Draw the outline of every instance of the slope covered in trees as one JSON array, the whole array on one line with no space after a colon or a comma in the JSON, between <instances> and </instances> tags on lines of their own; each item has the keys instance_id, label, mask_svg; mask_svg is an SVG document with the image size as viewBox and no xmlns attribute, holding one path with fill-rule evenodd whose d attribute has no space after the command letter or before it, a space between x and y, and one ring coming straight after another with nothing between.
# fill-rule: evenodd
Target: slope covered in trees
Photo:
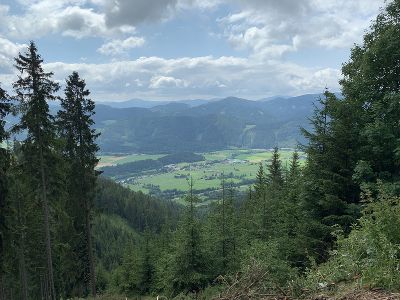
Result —
<instances>
[{"instance_id":1,"label":"slope covered in trees","mask_svg":"<svg viewBox=\"0 0 400 300\"><path fill-rule=\"evenodd\" d=\"M161 105L151 108L130 107L126 108L118 108L106 106L101 104L97 106L97 113L95 117L96 127L103 133L99 140L99 144L103 152L120 153L142 152L151 153L170 153L186 151L197 152L204 152L225 149L232 146L247 148L271 148L277 145L281 147L295 147L298 141L305 142L299 130L299 126L308 127L307 117L312 113L314 101L318 98L318 94L282 99L275 99L267 101L253 101L232 97L208 102L197 106L191 107L182 103L173 103Z\"/></svg>"},{"instance_id":2,"label":"slope covered in trees","mask_svg":"<svg viewBox=\"0 0 400 300\"><path fill-rule=\"evenodd\" d=\"M170 298L261 299L270 297L305 298L318 294L336 292L342 288L381 288L391 291L400 291L399 263L400 191L400 114L399 87L400 0L393 0L379 15L365 36L363 44L353 47L349 62L343 65L342 99L327 91L322 95L307 128L302 130L307 141L302 147L307 155L306 164L300 165L298 153L294 153L289 166L282 165L279 149L275 148L272 159L266 164L260 164L255 183L248 191L245 199L240 199L232 184L222 176L219 200L205 208L198 205L193 190L193 181L189 180L185 207L181 208L126 189L110 181L98 178L95 171L96 133L93 129L93 106L83 80L75 72L68 78L61 110L56 119L50 115L47 101L54 99L59 86L52 79L52 74L44 72L35 44L31 43L27 52L15 58L19 75L14 84L14 96L19 105L10 104L4 91L0 89L0 143L9 135L4 129L4 117L12 108L20 114L20 122L13 131L26 130L25 140L13 143L13 149L1 149L0 214L0 299L63 299L76 296L84 297L98 292L133 297L140 295L162 295Z\"/></svg>"}]
</instances>

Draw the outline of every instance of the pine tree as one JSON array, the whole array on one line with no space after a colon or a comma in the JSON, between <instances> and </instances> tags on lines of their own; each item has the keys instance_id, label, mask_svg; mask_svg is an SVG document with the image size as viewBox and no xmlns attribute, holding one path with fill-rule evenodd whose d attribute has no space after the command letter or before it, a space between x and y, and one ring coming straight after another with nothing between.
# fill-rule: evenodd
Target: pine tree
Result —
<instances>
[{"instance_id":1,"label":"pine tree","mask_svg":"<svg viewBox=\"0 0 400 300\"><path fill-rule=\"evenodd\" d=\"M220 275L224 275L236 268L236 248L237 240L236 236L238 233L236 213L234 205L234 188L232 183L227 185L223 174L222 176L221 181L221 193L219 201L211 206L211 210L208 216L207 230L205 230L206 240L210 249L209 257L213 258L212 269L212 273L215 278Z\"/></svg>"},{"instance_id":2,"label":"pine tree","mask_svg":"<svg viewBox=\"0 0 400 300\"><path fill-rule=\"evenodd\" d=\"M37 51L35 43L31 42L26 53L18 55L15 59L15 66L19 73L18 80L13 84L16 94L16 98L19 102L19 111L21 115L20 121L15 128L17 130L26 130L27 136L24 142L23 147L24 156L28 163L32 179L35 183L36 191L40 196L42 206L44 223L45 248L47 267L47 276L52 299L56 298L54 278L52 250L52 242L50 230L51 213L50 211L49 196L51 188L49 184L50 169L52 164L51 159L55 138L55 133L53 119L49 112L47 101L56 99L55 93L59 90L59 85L51 79L54 73L45 73L42 66L43 61Z\"/></svg>"},{"instance_id":3,"label":"pine tree","mask_svg":"<svg viewBox=\"0 0 400 300\"><path fill-rule=\"evenodd\" d=\"M267 176L267 181L271 189L279 189L282 187L283 183L283 177L282 164L280 160L279 150L276 146L273 151L272 159L270 164L268 166L268 170L269 172Z\"/></svg>"},{"instance_id":4,"label":"pine tree","mask_svg":"<svg viewBox=\"0 0 400 300\"><path fill-rule=\"evenodd\" d=\"M2 144L6 139L8 135L5 128L5 118L12 108L9 102L9 98L5 91L0 86L0 299L4 298L2 294L4 290L3 286L3 269L4 263L5 247L4 242L6 233L5 220L6 213L7 209L6 205L7 187L7 175L6 175L9 164L9 155L8 150L3 148Z\"/></svg>"},{"instance_id":5,"label":"pine tree","mask_svg":"<svg viewBox=\"0 0 400 300\"><path fill-rule=\"evenodd\" d=\"M193 193L193 179L191 178L189 182L189 192L186 198L187 204L187 209L182 221L177 230L176 237L172 259L166 286L170 286L171 292L174 294L184 291L189 292L196 292L205 286L209 279L206 260L203 250L203 243L201 238L200 223L196 215L196 209L195 204L197 200L196 196Z\"/></svg>"},{"instance_id":6,"label":"pine tree","mask_svg":"<svg viewBox=\"0 0 400 300\"><path fill-rule=\"evenodd\" d=\"M28 208L29 199L27 181L23 170L16 154L20 154L18 149L14 146L14 154L11 158L8 179L9 186L8 201L10 203L9 212L6 222L10 232L8 242L9 252L14 251L17 254L13 257L8 257L10 265L7 267L11 270L13 264L19 265L17 277L9 272L8 276L10 276L14 281L19 282L20 297L24 300L28 300L28 264L29 260L28 256L28 237L33 238L33 228L28 226L28 222L31 220L31 215Z\"/></svg>"},{"instance_id":7,"label":"pine tree","mask_svg":"<svg viewBox=\"0 0 400 300\"><path fill-rule=\"evenodd\" d=\"M264 171L263 164L260 162L258 171L256 177L256 183L254 184L255 196L261 199L266 192L266 176Z\"/></svg>"},{"instance_id":8,"label":"pine tree","mask_svg":"<svg viewBox=\"0 0 400 300\"><path fill-rule=\"evenodd\" d=\"M255 200L253 188L252 186L249 186L248 190L238 210L238 230L237 234L238 240L238 244L243 245L248 245L253 237L256 236L256 229L255 222L256 224L255 215Z\"/></svg>"},{"instance_id":9,"label":"pine tree","mask_svg":"<svg viewBox=\"0 0 400 300\"><path fill-rule=\"evenodd\" d=\"M228 187L227 194L226 209L225 207L226 212L227 222L226 238L225 238L227 246L226 267L227 265L225 272L230 272L234 271L237 267L238 263L238 240L237 236L239 228L238 227L238 222L237 213L234 202L235 202L235 190L233 182L231 181Z\"/></svg>"},{"instance_id":10,"label":"pine tree","mask_svg":"<svg viewBox=\"0 0 400 300\"><path fill-rule=\"evenodd\" d=\"M148 294L151 290L154 282L155 270L153 252L151 237L152 237L152 233L149 228L146 228L144 235L144 244L141 250L141 259L140 272L139 276L140 280L139 285L141 294Z\"/></svg>"},{"instance_id":11,"label":"pine tree","mask_svg":"<svg viewBox=\"0 0 400 300\"><path fill-rule=\"evenodd\" d=\"M62 110L59 111L57 119L61 136L65 141L64 155L70 166L68 177L69 186L68 188L70 197L68 205L78 237L85 236L84 241L77 241L75 248L76 251L80 252L79 246L84 244L83 255L78 255L84 258L82 269L87 270L86 274L89 279L92 296L96 296L95 269L92 241L91 226L93 203L96 181L98 173L95 169L98 162L96 154L99 149L95 141L99 135L92 128L95 105L93 101L87 98L91 93L87 90L85 81L80 78L78 72L73 72L66 81L65 96L61 101Z\"/></svg>"},{"instance_id":12,"label":"pine tree","mask_svg":"<svg viewBox=\"0 0 400 300\"><path fill-rule=\"evenodd\" d=\"M255 235L261 238L265 238L267 234L268 220L268 208L267 185L267 177L264 171L262 163L260 163L258 171L256 177L256 182L254 185L254 190L255 192L253 196L255 197L253 204L250 208L253 214L248 216L257 221L252 223L257 227L253 229Z\"/></svg>"},{"instance_id":13,"label":"pine tree","mask_svg":"<svg viewBox=\"0 0 400 300\"><path fill-rule=\"evenodd\" d=\"M292 155L292 156L289 167L288 174L286 181L288 182L292 182L296 180L298 177L300 173L300 158L299 154L297 150L295 150Z\"/></svg>"}]
</instances>

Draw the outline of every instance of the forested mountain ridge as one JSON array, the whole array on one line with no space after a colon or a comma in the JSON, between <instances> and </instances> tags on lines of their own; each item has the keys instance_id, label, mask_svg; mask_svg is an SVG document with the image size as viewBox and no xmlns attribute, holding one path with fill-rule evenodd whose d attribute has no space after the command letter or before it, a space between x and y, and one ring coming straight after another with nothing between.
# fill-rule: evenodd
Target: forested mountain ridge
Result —
<instances>
[{"instance_id":1,"label":"forested mountain ridge","mask_svg":"<svg viewBox=\"0 0 400 300\"><path fill-rule=\"evenodd\" d=\"M299 143L304 143L305 139L300 132L299 127L309 128L308 118L312 115L314 105L322 94L310 94L289 98L276 98L266 101L255 101L232 97L209 101L193 100L197 105L189 104L190 100L165 103L159 102L143 105L139 107L126 107L120 108L102 104L97 104L95 109L96 113L93 117L95 123L95 127L101 134L98 140L101 152L112 153L170 153L186 151L197 152L220 150L230 147L252 148L295 147ZM18 122L18 118L11 116L7 116L7 128ZM55 114L59 106L53 103L50 107L50 113Z\"/></svg>"},{"instance_id":2,"label":"forested mountain ridge","mask_svg":"<svg viewBox=\"0 0 400 300\"><path fill-rule=\"evenodd\" d=\"M102 133L99 139L99 144L103 152L120 152L124 153L135 152L150 152L205 151L225 149L229 147L258 148L271 148L277 145L281 147L294 147L300 142L304 142L304 138L300 135L299 127L309 127L308 119L311 115L314 108L313 104L322 95L316 94L311 94L290 98L278 98L267 101L254 101L232 97L211 101L202 105L193 106L180 102L158 105L151 108L134 107L121 109L102 105L97 105L95 118L96 128Z\"/></svg>"},{"instance_id":3,"label":"forested mountain ridge","mask_svg":"<svg viewBox=\"0 0 400 300\"><path fill-rule=\"evenodd\" d=\"M399 299L400 285L400 80L400 0L392 0L382 10L365 35L362 44L353 46L349 60L343 65L342 98L326 90L314 106L308 127L300 129L305 140L301 150L307 155L303 165L298 151L292 151L289 163L283 165L280 148L274 147L271 158L260 162L252 185L239 198L234 183L221 174L219 200L202 205L194 193L195 182L192 176L187 177L187 193L182 207L131 191L111 181L102 179L97 169L99 148L97 142L102 130L94 121L95 107L85 82L76 71L68 76L57 114L51 113L48 102L56 99L60 86L53 78L53 73L44 71L43 62L34 42L15 58L16 75L12 91L0 90L0 144L24 130L24 136L10 146L0 148L0 299L51 300L82 298L124 299L145 297L175 299L331 299L359 299L364 296L378 297L377 290L388 299ZM178 123L170 113L175 110L177 120L193 121L192 109L171 106L166 109L131 108L127 115L137 117L147 130L135 134L149 134L146 148L162 141L168 146L173 145L160 137L172 138L170 129L178 129ZM249 102L241 99L229 99L198 106L216 131L221 123L241 118L244 126L255 126L245 121L257 119L262 108L248 109ZM162 156L160 164L181 161L184 155L193 160L202 160L198 155L187 154ZM120 124L120 135L129 135L126 125L132 120L125 116L122 121L107 119L100 121L107 125ZM13 112L19 113L18 123L10 130L5 126L5 117ZM189 129L183 128L178 138L190 138L188 148L197 145L190 137ZM275 118L284 120L286 100L282 100ZM208 139L216 144L225 132L219 131ZM161 114L160 119L152 120L153 113ZM15 103L9 101L11 92L15 94ZM150 133L156 123L157 132Z\"/></svg>"}]
</instances>

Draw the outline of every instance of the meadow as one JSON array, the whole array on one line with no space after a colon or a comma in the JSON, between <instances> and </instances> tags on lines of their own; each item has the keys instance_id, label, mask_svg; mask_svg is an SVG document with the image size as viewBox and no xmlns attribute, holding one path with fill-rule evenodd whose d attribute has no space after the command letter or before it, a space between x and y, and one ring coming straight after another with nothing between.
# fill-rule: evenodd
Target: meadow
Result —
<instances>
[{"instance_id":1,"label":"meadow","mask_svg":"<svg viewBox=\"0 0 400 300\"><path fill-rule=\"evenodd\" d=\"M233 184L237 190L245 191L254 181L260 163L266 165L272 156L272 149L230 149L228 150L200 153L205 157L205 161L193 163L182 163L171 165L164 169L147 171L137 174L132 174L117 181L133 190L155 195L162 198L173 199L179 201L188 189L188 179L192 176L194 183L194 188L195 192L200 198L205 199L213 198L213 194L221 188L221 179L223 176L228 184ZM162 154L148 155L150 154L130 154L132 155L114 156L107 155L98 157L100 158L99 167L106 166L117 165L140 160L149 159L156 159L163 156ZM288 165L293 152L291 149L280 149L280 155L284 169Z\"/></svg>"}]
</instances>

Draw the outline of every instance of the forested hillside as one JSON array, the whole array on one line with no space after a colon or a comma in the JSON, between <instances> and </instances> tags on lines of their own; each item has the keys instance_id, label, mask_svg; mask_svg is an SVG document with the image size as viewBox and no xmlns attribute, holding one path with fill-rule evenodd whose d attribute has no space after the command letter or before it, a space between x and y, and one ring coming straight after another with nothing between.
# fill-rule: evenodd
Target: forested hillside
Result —
<instances>
[{"instance_id":1,"label":"forested hillside","mask_svg":"<svg viewBox=\"0 0 400 300\"><path fill-rule=\"evenodd\" d=\"M118 153L158 153L165 152L169 153L186 151L201 152L225 149L229 147L254 148L271 148L277 145L281 147L295 147L298 143L305 141L299 130L300 127L309 127L308 118L312 113L316 101L320 95L312 94L289 98L278 98L266 101L252 101L233 97L217 100L194 106L180 102L158 105L151 108L136 107L126 108L116 108L103 105L97 105L95 117L96 127L102 134L98 141L103 152Z\"/></svg>"},{"instance_id":2,"label":"forested hillside","mask_svg":"<svg viewBox=\"0 0 400 300\"><path fill-rule=\"evenodd\" d=\"M134 299L142 297L176 299L330 299L359 299L363 296L399 298L400 278L400 0L389 1L365 35L362 44L353 46L348 62L343 65L342 98L326 90L317 101L307 127L301 129L305 142L299 147L307 155L304 164L300 163L299 152L294 151L289 164L283 165L279 148L275 146L270 161L260 163L254 182L242 198L231 182L222 175L219 200L201 206L193 192L196 183L189 177L184 207L131 191L101 176L96 168L99 134L105 135L102 143L116 143L116 134L111 136L95 122L95 103L91 100L84 80L74 71L66 80L60 107L56 115L50 113L48 102L55 100L61 87L43 68L43 62L33 41L14 61L17 73L11 92L0 89L0 143L24 131L23 138L0 150L0 299L69 299L73 298ZM145 128L134 134L146 140L145 150L158 143L166 151L175 143L180 143L181 148L205 147L204 140L219 146L224 141L220 125L246 126L253 120L257 131L270 130L268 115L252 110L244 99L227 99L189 108L182 114L182 105L173 117L170 108L115 110L99 113L99 120L116 126L119 136L129 135L127 128ZM192 120L207 120L211 135L188 143L185 139L197 125ZM153 160L162 164L201 157L186 153L178 157L174 154ZM18 114L18 124L5 131L5 116L11 113ZM291 116L283 109L272 118L283 120ZM154 122L160 126L156 133L145 127ZM126 112L123 123L110 118ZM185 120L195 127L181 126L176 120ZM182 134L170 135L170 128L176 129ZM224 126L227 135L235 131ZM161 116L153 121L154 111ZM282 106L289 100L281 99Z\"/></svg>"}]
</instances>

